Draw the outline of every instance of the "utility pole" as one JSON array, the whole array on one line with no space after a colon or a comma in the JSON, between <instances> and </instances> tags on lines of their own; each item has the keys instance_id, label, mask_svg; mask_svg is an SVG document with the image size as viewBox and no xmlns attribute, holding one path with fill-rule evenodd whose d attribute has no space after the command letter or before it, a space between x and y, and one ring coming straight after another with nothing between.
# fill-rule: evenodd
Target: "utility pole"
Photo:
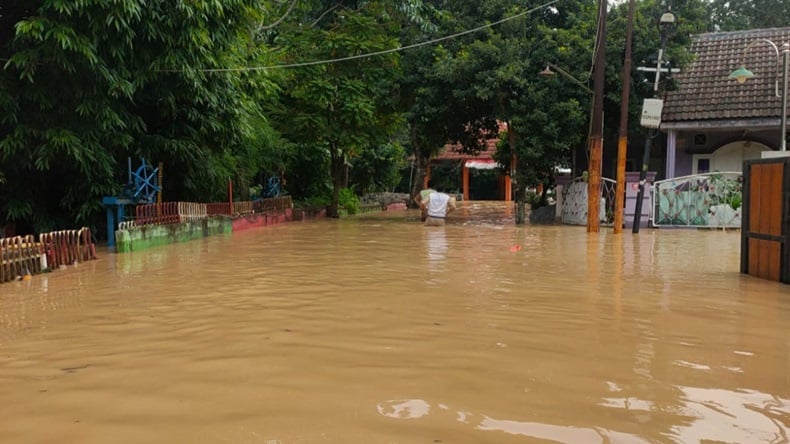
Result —
<instances>
[{"instance_id":1,"label":"utility pole","mask_svg":"<svg viewBox=\"0 0 790 444\"><path fill-rule=\"evenodd\" d=\"M633 25L634 5L634 0L629 0L629 5L627 21L627 27L626 42L622 76L622 89L619 133L617 159L615 208L614 217L614 225L613 232L616 234L621 233L623 228L625 184L625 167L627 156L628 119L631 75L631 56Z\"/></svg>"},{"instance_id":2,"label":"utility pole","mask_svg":"<svg viewBox=\"0 0 790 444\"><path fill-rule=\"evenodd\" d=\"M588 200L587 223L587 232L599 232L600 228L601 171L603 148L603 104L606 34L607 0L599 0L598 32L596 34L594 74L594 91L593 116L590 134L590 158L588 168Z\"/></svg>"},{"instance_id":3,"label":"utility pole","mask_svg":"<svg viewBox=\"0 0 790 444\"><path fill-rule=\"evenodd\" d=\"M642 125L650 128L646 137L643 154L643 163L641 171L640 169L639 190L635 207L634 220L632 231L635 235L639 232L641 220L641 215L643 204L647 174L649 167L652 139L658 135L658 128L660 127L661 113L663 103L659 97L659 83L662 66L664 51L669 34L675 30L676 26L676 17L672 12L668 10L659 19L658 25L661 43L658 53L656 68L656 73L653 90L654 99L646 99L643 109ZM654 112L648 112L648 108L653 108ZM646 116L654 117L646 121Z\"/></svg>"}]
</instances>

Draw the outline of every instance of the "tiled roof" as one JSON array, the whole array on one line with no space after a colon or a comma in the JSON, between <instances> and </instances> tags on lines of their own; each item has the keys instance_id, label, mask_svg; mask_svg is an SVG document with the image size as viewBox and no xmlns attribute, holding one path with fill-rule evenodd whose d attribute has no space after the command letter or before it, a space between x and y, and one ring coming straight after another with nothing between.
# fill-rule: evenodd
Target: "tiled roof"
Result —
<instances>
[{"instance_id":1,"label":"tiled roof","mask_svg":"<svg viewBox=\"0 0 790 444\"><path fill-rule=\"evenodd\" d=\"M484 160L491 159L496 150L496 146L499 140L498 138L494 139L490 139L486 140L486 149L476 154L467 154L459 152L461 148L460 145L446 145L440 154L435 158L438 160L454 160L469 159Z\"/></svg>"},{"instance_id":2,"label":"tiled roof","mask_svg":"<svg viewBox=\"0 0 790 444\"><path fill-rule=\"evenodd\" d=\"M499 141L498 137L488 139L482 138L485 143L485 149L475 155L462 153L462 148L460 144L446 144L443 149L435 159L438 160L459 160L464 159L487 160L492 159L493 155L496 151L496 147ZM498 128L500 133L507 130L507 124L504 122L498 122Z\"/></svg>"},{"instance_id":3,"label":"tiled roof","mask_svg":"<svg viewBox=\"0 0 790 444\"><path fill-rule=\"evenodd\" d=\"M682 72L675 76L679 90L667 93L662 114L662 126L680 126L684 124L694 124L702 126L726 126L734 121L748 120L753 125L776 125L780 116L781 99L776 96L777 79L781 93L781 44L790 41L790 27L701 34L694 37L688 50L696 55L694 61ZM742 84L728 78L729 74L740 66L744 65L756 75ZM768 39L774 42L780 51L780 60L770 44L760 39ZM744 50L751 44L742 61Z\"/></svg>"}]
</instances>

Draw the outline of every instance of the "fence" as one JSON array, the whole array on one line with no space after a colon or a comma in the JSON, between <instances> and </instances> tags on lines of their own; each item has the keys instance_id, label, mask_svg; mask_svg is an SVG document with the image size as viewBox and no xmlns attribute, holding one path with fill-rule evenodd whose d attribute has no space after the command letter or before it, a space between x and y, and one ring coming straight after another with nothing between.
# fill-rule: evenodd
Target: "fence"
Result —
<instances>
[{"instance_id":1,"label":"fence","mask_svg":"<svg viewBox=\"0 0 790 444\"><path fill-rule=\"evenodd\" d=\"M39 236L39 241L46 258L46 263L50 269L55 269L65 265L72 265L79 262L96 259L95 246L92 240L90 229L86 228L82 228L78 230L66 230L44 233Z\"/></svg>"},{"instance_id":2,"label":"fence","mask_svg":"<svg viewBox=\"0 0 790 444\"><path fill-rule=\"evenodd\" d=\"M714 227L741 228L741 213L743 177L742 173L736 172L718 172L679 177L655 182L653 193L653 225L660 226Z\"/></svg>"},{"instance_id":3,"label":"fence","mask_svg":"<svg viewBox=\"0 0 790 444\"><path fill-rule=\"evenodd\" d=\"M26 235L0 239L0 283L10 281L28 275L35 274L41 272L42 267L41 260L41 248L32 235Z\"/></svg>"},{"instance_id":4,"label":"fence","mask_svg":"<svg viewBox=\"0 0 790 444\"><path fill-rule=\"evenodd\" d=\"M282 212L293 207L291 196L282 197L270 198L254 201L240 201L232 203L232 210L230 202L199 203L185 202L173 202L138 205L135 209L135 218L133 222L123 222L119 224L119 229L124 230L136 225L153 225L168 224L201 220L209 216L221 215L232 216L241 216L256 213Z\"/></svg>"},{"instance_id":5,"label":"fence","mask_svg":"<svg viewBox=\"0 0 790 444\"><path fill-rule=\"evenodd\" d=\"M0 283L9 281L29 275L37 274L48 268L56 269L64 265L72 265L79 262L96 259L95 246L92 240L91 231L87 228L82 228L78 230L64 230L45 233L39 235L39 242L35 242L35 237L31 235L10 237L0 239Z\"/></svg>"},{"instance_id":6,"label":"fence","mask_svg":"<svg viewBox=\"0 0 790 444\"><path fill-rule=\"evenodd\" d=\"M165 224L180 223L179 208L179 202L168 202L166 203L160 203L137 205L135 209L135 223L138 225Z\"/></svg>"},{"instance_id":7,"label":"fence","mask_svg":"<svg viewBox=\"0 0 790 444\"><path fill-rule=\"evenodd\" d=\"M281 197L270 198L254 201L253 202L253 209L255 213L278 211L283 211L289 208L293 208L293 203L290 195Z\"/></svg>"},{"instance_id":8,"label":"fence","mask_svg":"<svg viewBox=\"0 0 790 444\"><path fill-rule=\"evenodd\" d=\"M267 198L254 201L245 201L233 202L233 210L231 211L230 202L206 203L207 215L226 215L230 216L241 215L246 215L256 213L272 212L276 211L280 212L293 207L291 196L282 196L284 197Z\"/></svg>"},{"instance_id":9,"label":"fence","mask_svg":"<svg viewBox=\"0 0 790 444\"><path fill-rule=\"evenodd\" d=\"M582 177L578 177L563 188L562 197L561 219L563 224L580 225L587 225L588 200L588 184L586 178ZM601 199L599 216L600 220L603 225L611 225L613 222L615 199L616 181L608 178L602 178L601 183Z\"/></svg>"}]
</instances>

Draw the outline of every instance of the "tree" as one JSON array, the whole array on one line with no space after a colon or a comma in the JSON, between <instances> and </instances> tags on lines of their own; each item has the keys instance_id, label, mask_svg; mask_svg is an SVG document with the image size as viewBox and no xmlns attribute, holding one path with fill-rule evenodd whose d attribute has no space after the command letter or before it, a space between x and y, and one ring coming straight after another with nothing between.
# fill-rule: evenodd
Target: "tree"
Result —
<instances>
[{"instance_id":1,"label":"tree","mask_svg":"<svg viewBox=\"0 0 790 444\"><path fill-rule=\"evenodd\" d=\"M399 117L395 107L395 80L399 57L394 51L373 57L304 66L291 71L282 85L282 111L278 119L281 131L292 141L307 149L324 151L328 154L332 191L328 215L337 216L339 191L348 185L348 170L354 157L364 149L385 144L398 127ZM331 5L316 1L300 20L278 38L292 62L338 59L395 49L398 45L396 34L398 23L389 18L393 13L386 2L361 2L347 1Z\"/></svg>"},{"instance_id":2,"label":"tree","mask_svg":"<svg viewBox=\"0 0 790 444\"><path fill-rule=\"evenodd\" d=\"M262 21L265 2L257 0L170 2L148 2L140 0L65 2L53 0L12 0L4 2L0 20L0 58L6 61L0 75L0 165L8 180L0 189L0 205L7 220L29 221L36 231L95 221L101 213L101 196L117 194L124 177L125 158L143 156L151 161L164 161L168 199L221 195L227 178L244 173L267 142L266 119L260 104L276 90L269 73L210 71L204 69L232 67L274 60L264 47L254 43L255 29Z\"/></svg>"},{"instance_id":3,"label":"tree","mask_svg":"<svg viewBox=\"0 0 790 444\"><path fill-rule=\"evenodd\" d=\"M418 85L420 94L412 107L409 122L415 127L424 124L435 131L442 143L459 141L462 149L472 152L480 149L485 138L498 135L498 121L507 123L509 131L497 157L508 173L515 171L516 198L523 209L526 188L550 181L551 173L555 166L566 161L571 147L583 137L586 97L584 91L572 84L554 84L551 88L536 75L548 61L576 66L589 59L589 44L579 44L594 28L594 22L586 22L590 11L594 12L594 2L561 1L554 10L547 8L531 12L524 7L503 1L454 1L433 3L449 12L439 27L446 33L468 30L486 22L508 21L450 41L432 52L433 64L424 64L433 73L417 77L414 83ZM420 152L431 154L436 145L429 145ZM517 164L510 168L514 153ZM428 55L422 55L421 61L429 60ZM523 216L516 221L523 223Z\"/></svg>"},{"instance_id":4,"label":"tree","mask_svg":"<svg viewBox=\"0 0 790 444\"><path fill-rule=\"evenodd\" d=\"M709 5L710 29L718 31L733 31L766 28L783 27L787 26L787 17L790 17L790 4L785 0L710 0Z\"/></svg>"}]
</instances>

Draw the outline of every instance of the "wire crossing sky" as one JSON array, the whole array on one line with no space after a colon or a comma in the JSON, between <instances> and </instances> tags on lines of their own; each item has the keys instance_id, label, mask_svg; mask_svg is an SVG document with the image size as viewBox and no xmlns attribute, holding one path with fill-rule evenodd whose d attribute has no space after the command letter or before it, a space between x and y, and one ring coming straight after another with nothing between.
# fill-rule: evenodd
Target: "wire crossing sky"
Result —
<instances>
[{"instance_id":1,"label":"wire crossing sky","mask_svg":"<svg viewBox=\"0 0 790 444\"><path fill-rule=\"evenodd\" d=\"M234 72L257 71L276 69L285 69L333 63L372 57L406 50L437 43L480 31L524 16L557 3L560 0L552 0L539 6L527 10L521 13L484 25L454 34L414 44L386 50L332 59L277 65L240 67L228 68L210 68L196 69L192 68L161 70L163 72L177 72L196 71L209 73L216 72Z\"/></svg>"}]
</instances>

